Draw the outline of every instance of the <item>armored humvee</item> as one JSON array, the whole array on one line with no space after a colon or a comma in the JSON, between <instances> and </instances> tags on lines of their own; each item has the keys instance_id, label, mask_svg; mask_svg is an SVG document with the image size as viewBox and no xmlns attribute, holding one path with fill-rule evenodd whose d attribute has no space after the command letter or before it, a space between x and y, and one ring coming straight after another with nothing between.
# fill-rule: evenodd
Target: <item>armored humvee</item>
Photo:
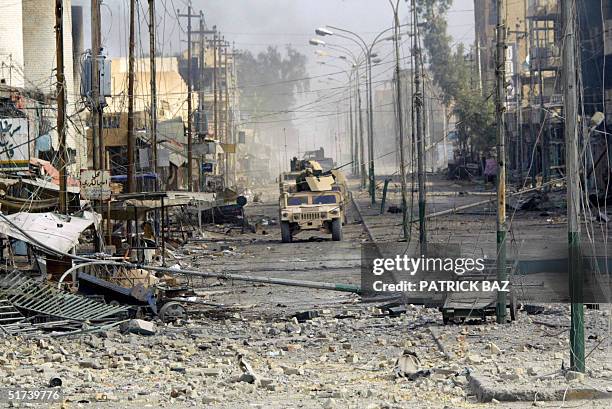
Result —
<instances>
[{"instance_id":1,"label":"armored humvee","mask_svg":"<svg viewBox=\"0 0 612 409\"><path fill-rule=\"evenodd\" d=\"M280 187L280 195L279 199L281 234L282 242L287 243L292 241L294 236L303 230L315 230L331 234L334 241L342 241L342 227L345 220L345 185L343 181L342 188L332 173L323 173L319 165L313 161L309 161L308 166L297 176L295 184L284 183Z\"/></svg>"}]
</instances>

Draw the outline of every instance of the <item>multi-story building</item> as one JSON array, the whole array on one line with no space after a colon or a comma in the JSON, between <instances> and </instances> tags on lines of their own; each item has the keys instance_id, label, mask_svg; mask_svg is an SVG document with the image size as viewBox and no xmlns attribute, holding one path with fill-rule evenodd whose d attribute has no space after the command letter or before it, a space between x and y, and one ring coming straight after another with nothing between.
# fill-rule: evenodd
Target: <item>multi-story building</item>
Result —
<instances>
[{"instance_id":1,"label":"multi-story building","mask_svg":"<svg viewBox=\"0 0 612 409\"><path fill-rule=\"evenodd\" d=\"M506 71L508 84L507 117L508 131L507 140L510 174L518 179L529 178L535 183L540 176L545 180L564 173L564 147L562 69L563 24L559 0L508 0L506 4L507 43L508 47ZM595 137L611 123L612 80L606 77L606 66L612 63L612 37L610 30L612 15L610 2L576 2L577 7L579 52L577 64L581 69L579 92L586 120L599 110L606 114L606 120L595 132ZM479 64L482 76L483 91L488 94L494 91L495 29L497 13L495 0L475 0L476 42L475 49L480 53ZM600 151L604 151L605 142L593 147L595 162ZM600 185L609 171L609 167L596 173L600 176ZM597 143L597 138L593 138L591 143Z\"/></svg>"},{"instance_id":2,"label":"multi-story building","mask_svg":"<svg viewBox=\"0 0 612 409\"><path fill-rule=\"evenodd\" d=\"M163 181L162 187L172 189L186 188L186 173L187 141L185 129L189 113L187 107L187 84L180 75L178 59L173 57L156 57L155 62L156 69L157 123L158 176L154 174L150 116L151 98L151 81L150 58L137 58L134 62L134 119L135 153L134 161L137 189L145 191L153 188L154 184L151 180L156 177ZM110 163L111 174L117 180L122 181L127 172L128 104L128 58L113 58L111 64L111 97L106 98L108 106L104 110L102 124L105 147ZM197 106L197 95L192 95L193 107ZM87 134L90 141L93 132L89 129ZM89 157L93 154L90 148Z\"/></svg>"},{"instance_id":3,"label":"multi-story building","mask_svg":"<svg viewBox=\"0 0 612 409\"><path fill-rule=\"evenodd\" d=\"M56 86L55 1L51 0L30 1L26 0L12 0L1 4L4 23L0 25L0 84L22 91L30 97L35 94L39 95L39 100L42 104L43 113L40 117L41 125L31 131L50 135L52 140L51 150L57 149L57 135L55 131L56 115L55 100ZM77 114L79 97L79 83L75 71L74 59L80 55L82 44L82 24L73 27L72 15L73 11L82 16L80 7L71 7L71 0L65 0L63 17L64 35L64 58L67 98L67 114L72 120L67 123L67 146L73 154L73 170L86 166L85 149L82 122ZM30 141L36 141L40 134L29 134ZM73 48L73 39L78 46ZM34 114L30 112L25 112L26 116Z\"/></svg>"}]
</instances>

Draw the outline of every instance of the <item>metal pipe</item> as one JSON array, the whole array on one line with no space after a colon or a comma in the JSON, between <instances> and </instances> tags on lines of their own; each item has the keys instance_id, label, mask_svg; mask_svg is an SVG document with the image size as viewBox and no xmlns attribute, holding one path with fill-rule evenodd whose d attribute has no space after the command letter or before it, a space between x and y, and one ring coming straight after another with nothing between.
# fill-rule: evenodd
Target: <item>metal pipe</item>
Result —
<instances>
[{"instance_id":1,"label":"metal pipe","mask_svg":"<svg viewBox=\"0 0 612 409\"><path fill-rule=\"evenodd\" d=\"M139 264L120 262L107 262L106 265L114 265L129 268L139 268L155 271L192 276L211 278L219 278L239 281L254 282L279 285L319 289L361 294L361 287L355 285L336 283L317 282L313 281L296 280L277 278L253 276L238 274L210 272L206 272L193 270L181 270L173 268L164 267L146 266ZM60 288L64 278L74 273L80 268L92 265L102 265L101 261L92 261L91 263L87 263L76 266L68 270L60 279L58 286Z\"/></svg>"}]
</instances>

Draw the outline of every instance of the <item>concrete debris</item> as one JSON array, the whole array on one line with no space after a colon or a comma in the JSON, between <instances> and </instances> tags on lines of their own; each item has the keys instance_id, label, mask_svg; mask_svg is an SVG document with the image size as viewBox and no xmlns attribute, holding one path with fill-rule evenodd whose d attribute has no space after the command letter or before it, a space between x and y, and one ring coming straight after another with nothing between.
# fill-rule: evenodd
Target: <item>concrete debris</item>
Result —
<instances>
[{"instance_id":1,"label":"concrete debris","mask_svg":"<svg viewBox=\"0 0 612 409\"><path fill-rule=\"evenodd\" d=\"M139 319L133 319L121 325L122 331L142 335L146 335L148 336L156 334L156 325L152 322Z\"/></svg>"},{"instance_id":2,"label":"concrete debris","mask_svg":"<svg viewBox=\"0 0 612 409\"><path fill-rule=\"evenodd\" d=\"M494 343L489 343L489 352L493 355L495 355L501 353L501 351L499 347Z\"/></svg>"},{"instance_id":3,"label":"concrete debris","mask_svg":"<svg viewBox=\"0 0 612 409\"><path fill-rule=\"evenodd\" d=\"M393 370L396 377L400 377L407 378L411 380L415 380L420 377L426 377L431 374L431 370L425 370L421 369L421 364L417 356L414 352L408 350L404 350L403 354L399 357L395 364L394 370Z\"/></svg>"},{"instance_id":4,"label":"concrete debris","mask_svg":"<svg viewBox=\"0 0 612 409\"><path fill-rule=\"evenodd\" d=\"M243 355L239 354L237 358L238 360L238 365L242 371L242 375L238 379L239 382L254 383L258 382L259 378L255 373L250 365Z\"/></svg>"},{"instance_id":5,"label":"concrete debris","mask_svg":"<svg viewBox=\"0 0 612 409\"><path fill-rule=\"evenodd\" d=\"M585 374L580 372L572 371L567 371L565 375L565 379L568 381L575 381L579 382L584 381L585 377Z\"/></svg>"},{"instance_id":6,"label":"concrete debris","mask_svg":"<svg viewBox=\"0 0 612 409\"><path fill-rule=\"evenodd\" d=\"M319 316L319 312L312 310L301 312L294 314L292 318L295 318L297 321L297 323L303 323Z\"/></svg>"}]
</instances>

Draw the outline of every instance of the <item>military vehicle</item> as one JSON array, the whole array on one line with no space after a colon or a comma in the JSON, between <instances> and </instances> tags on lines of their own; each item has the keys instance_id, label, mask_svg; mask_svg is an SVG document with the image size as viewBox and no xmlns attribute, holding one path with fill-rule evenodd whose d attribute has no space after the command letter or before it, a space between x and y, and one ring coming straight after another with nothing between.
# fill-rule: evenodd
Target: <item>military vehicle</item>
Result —
<instances>
[{"instance_id":1,"label":"military vehicle","mask_svg":"<svg viewBox=\"0 0 612 409\"><path fill-rule=\"evenodd\" d=\"M289 183L283 183L286 174L281 175L280 194L279 200L281 233L282 242L287 243L292 242L294 236L303 230L315 230L331 234L334 241L342 241L342 227L345 221L346 183L337 183L337 179L332 172L323 172L320 165L315 161L302 161L297 168L300 172L295 180L295 184Z\"/></svg>"},{"instance_id":2,"label":"military vehicle","mask_svg":"<svg viewBox=\"0 0 612 409\"><path fill-rule=\"evenodd\" d=\"M322 167L323 171L328 171L332 170L335 166L333 158L325 157L325 152L323 147L320 147L319 149L311 151L305 151L303 158L306 161L315 161Z\"/></svg>"}]
</instances>

